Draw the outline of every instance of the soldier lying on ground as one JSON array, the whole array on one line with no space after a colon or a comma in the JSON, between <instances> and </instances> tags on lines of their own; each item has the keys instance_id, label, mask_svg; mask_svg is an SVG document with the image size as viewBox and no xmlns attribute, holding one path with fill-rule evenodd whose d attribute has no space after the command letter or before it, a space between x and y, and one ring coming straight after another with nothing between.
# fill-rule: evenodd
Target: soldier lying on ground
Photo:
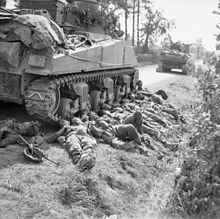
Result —
<instances>
[{"instance_id":1,"label":"soldier lying on ground","mask_svg":"<svg viewBox=\"0 0 220 219\"><path fill-rule=\"evenodd\" d=\"M132 115L127 116L124 120L124 123L127 124L131 124L135 127L138 132L138 133L142 134L143 132L143 120L142 113L139 111L134 112Z\"/></svg>"},{"instance_id":2,"label":"soldier lying on ground","mask_svg":"<svg viewBox=\"0 0 220 219\"><path fill-rule=\"evenodd\" d=\"M46 138L47 143L51 143L57 141L64 147L65 147L73 161L73 163L78 165L80 171L83 171L92 169L95 164L95 158L93 149L97 144L96 139L95 139L87 133L87 128L85 124L78 118L73 118L71 119L71 123L65 120L61 120L60 123L61 129L57 132Z\"/></svg>"},{"instance_id":3,"label":"soldier lying on ground","mask_svg":"<svg viewBox=\"0 0 220 219\"><path fill-rule=\"evenodd\" d=\"M137 111L129 115L125 116L122 118L121 123L124 124L131 124L135 127L139 134L147 133L148 134L152 136L158 134L153 128L144 124L143 123L143 116L141 111L137 110ZM115 115L113 115L107 111L106 110L106 115L110 117L111 118L115 118Z\"/></svg>"},{"instance_id":4,"label":"soldier lying on ground","mask_svg":"<svg viewBox=\"0 0 220 219\"><path fill-rule=\"evenodd\" d=\"M139 135L137 131L133 125L131 124L124 124L116 125L112 126L105 122L106 121L97 120L96 122L90 123L89 131L96 137L102 138L105 142L109 144L113 147L119 149L123 149L128 151L132 151L136 150L140 152L139 153L147 155L147 151L145 147L143 146Z\"/></svg>"},{"instance_id":5,"label":"soldier lying on ground","mask_svg":"<svg viewBox=\"0 0 220 219\"><path fill-rule=\"evenodd\" d=\"M18 139L19 139L18 134L30 137L33 136L37 135L39 132L39 128L40 124L37 122L32 121L30 122L18 123L11 120L7 120L9 121L3 121L3 122L0 126L0 148L3 148L10 144L14 144L17 143Z\"/></svg>"},{"instance_id":6,"label":"soldier lying on ground","mask_svg":"<svg viewBox=\"0 0 220 219\"><path fill-rule=\"evenodd\" d=\"M136 87L135 99L138 100L144 100L145 98L146 97L151 99L149 100L158 104L163 105L163 101L161 100L163 99L166 100L168 99L168 97L165 91L161 89L154 93L150 92L147 88L143 88L143 83L140 79L136 84L137 89ZM162 99L161 98L162 96Z\"/></svg>"},{"instance_id":7,"label":"soldier lying on ground","mask_svg":"<svg viewBox=\"0 0 220 219\"><path fill-rule=\"evenodd\" d=\"M143 87L143 83L140 79L138 82L137 80L136 87L136 91L143 91L147 92L145 94L146 96L150 96L154 93L151 93L146 87L144 89ZM168 99L168 95L167 94L164 90L160 89L159 90L155 92L155 94L159 95L165 100L167 100Z\"/></svg>"},{"instance_id":8,"label":"soldier lying on ground","mask_svg":"<svg viewBox=\"0 0 220 219\"><path fill-rule=\"evenodd\" d=\"M146 116L144 114L144 121L143 118L142 112L138 111L124 117L125 118L120 121L120 124L115 125L111 126L111 120L115 118L116 115L106 111L106 112L105 116L104 116L99 119L97 118L95 119L96 123L91 126L91 132L95 137L99 137L103 138L106 142L112 145L114 142L116 138L117 138L124 141L133 141L136 135L138 138L139 145L143 145L143 144L148 148L155 151L159 152L157 146L151 143L153 141L149 141L149 139L148 135L155 140L163 144L163 146L172 150L176 150L178 146L178 144L169 142L163 137L161 135L157 129L150 126L147 122ZM115 132L114 127L118 127L119 126L121 130L121 132L119 133ZM132 127L127 127L126 124L130 124L134 126ZM127 135L128 135L127 139L123 137ZM109 116L110 118L106 118L106 116ZM137 143L137 140L133 142Z\"/></svg>"},{"instance_id":9,"label":"soldier lying on ground","mask_svg":"<svg viewBox=\"0 0 220 219\"><path fill-rule=\"evenodd\" d=\"M141 136L142 142L143 140L148 148L155 150L157 149L151 145L147 138L145 138L144 134L146 134L150 136L154 139L160 142L166 147L171 149L172 150L176 150L178 146L178 144L169 142L160 135L159 132L149 126L146 125L144 125L148 123L143 124L143 117L141 112L140 111L136 111L136 112L131 115L130 115L124 119L124 123L129 124L133 124L139 133L139 134L143 134L142 138Z\"/></svg>"}]
</instances>

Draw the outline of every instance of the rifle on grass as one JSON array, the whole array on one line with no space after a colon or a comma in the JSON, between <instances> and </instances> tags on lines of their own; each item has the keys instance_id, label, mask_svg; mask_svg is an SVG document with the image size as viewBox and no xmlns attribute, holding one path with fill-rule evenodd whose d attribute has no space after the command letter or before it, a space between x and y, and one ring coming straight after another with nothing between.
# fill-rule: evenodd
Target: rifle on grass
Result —
<instances>
[{"instance_id":1,"label":"rifle on grass","mask_svg":"<svg viewBox=\"0 0 220 219\"><path fill-rule=\"evenodd\" d=\"M24 138L20 135L18 133L19 140L23 143L25 144L26 148L24 149L24 153L25 157L29 159L30 161L35 162L41 162L45 160L46 160L53 163L57 166L61 165L60 164L60 162L56 162L48 158L47 154L45 154L45 152L41 149L37 147L32 144L31 144Z\"/></svg>"}]
</instances>

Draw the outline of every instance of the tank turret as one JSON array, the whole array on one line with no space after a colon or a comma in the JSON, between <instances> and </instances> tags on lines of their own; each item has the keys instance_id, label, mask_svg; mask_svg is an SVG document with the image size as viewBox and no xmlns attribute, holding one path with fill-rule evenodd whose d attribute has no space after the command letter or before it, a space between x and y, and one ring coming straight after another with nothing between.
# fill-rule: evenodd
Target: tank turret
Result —
<instances>
[{"instance_id":1,"label":"tank turret","mask_svg":"<svg viewBox=\"0 0 220 219\"><path fill-rule=\"evenodd\" d=\"M191 57L189 53L190 47L191 44L185 44L179 41L175 42L173 42L170 35L168 33L168 38L170 42L170 48L167 50L161 51L159 58L158 66L156 70L158 72L169 72L173 70L171 69L178 69L182 70L182 72L186 74L192 72L195 68L194 62L193 62Z\"/></svg>"}]
</instances>

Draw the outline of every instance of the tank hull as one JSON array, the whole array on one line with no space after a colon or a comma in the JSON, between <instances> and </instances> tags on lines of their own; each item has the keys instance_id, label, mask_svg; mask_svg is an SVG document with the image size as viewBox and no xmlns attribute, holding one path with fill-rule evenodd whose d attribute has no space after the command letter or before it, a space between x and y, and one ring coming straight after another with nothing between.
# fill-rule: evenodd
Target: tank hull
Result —
<instances>
[{"instance_id":1,"label":"tank hull","mask_svg":"<svg viewBox=\"0 0 220 219\"><path fill-rule=\"evenodd\" d=\"M127 95L135 88L135 84L138 79L137 63L134 51L131 45L131 42L118 39L113 39L109 36L96 33L83 32L72 34L65 36L57 24L40 15L28 15L12 16L12 17L0 24L0 31L5 38L0 38L1 49L0 54L0 100L25 104L26 108L30 115L36 116L41 119L57 121L61 118L69 118L73 116L82 116L86 114L91 110L98 111L105 104L112 106L113 102L118 102Z\"/></svg>"},{"instance_id":2,"label":"tank hull","mask_svg":"<svg viewBox=\"0 0 220 219\"><path fill-rule=\"evenodd\" d=\"M181 72L186 74L189 73L194 70L194 65L189 55L186 54L178 51L174 51L172 50L170 51L162 51L160 55L158 66L156 70L158 72L169 72L173 70L171 69L179 69L183 71Z\"/></svg>"},{"instance_id":3,"label":"tank hull","mask_svg":"<svg viewBox=\"0 0 220 219\"><path fill-rule=\"evenodd\" d=\"M102 43L98 43L88 48L80 48L74 51L72 50L67 53L69 54L57 54L51 57L49 54L42 54L42 52L37 51L33 51L30 56L28 65L25 69L25 72L32 74L42 75L46 76L51 75L59 75L72 73L85 72L97 70L102 70L118 68L131 67L137 67L138 63L137 63L133 47L130 46L128 42L121 40L114 40Z\"/></svg>"}]
</instances>

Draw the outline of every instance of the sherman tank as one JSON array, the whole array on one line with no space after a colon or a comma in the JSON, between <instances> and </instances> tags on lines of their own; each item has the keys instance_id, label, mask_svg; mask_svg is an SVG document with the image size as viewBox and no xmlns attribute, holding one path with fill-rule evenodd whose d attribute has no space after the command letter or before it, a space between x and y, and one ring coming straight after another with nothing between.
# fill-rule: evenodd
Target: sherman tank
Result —
<instances>
[{"instance_id":1,"label":"sherman tank","mask_svg":"<svg viewBox=\"0 0 220 219\"><path fill-rule=\"evenodd\" d=\"M134 51L131 43L120 38L121 33L120 29L112 38L111 28L107 26L101 25L101 13L99 4L93 0L77 0L70 4L64 4L63 2L55 0L21 0L20 5L21 9L18 14L1 7L0 15L0 100L7 102L12 102L25 105L27 112L31 115L44 120L50 120L57 121L61 118L68 118L72 116L82 116L86 114L91 110L98 112L103 105L106 104L111 106L114 102L118 102L133 90L138 79L137 63Z\"/></svg>"},{"instance_id":2,"label":"sherman tank","mask_svg":"<svg viewBox=\"0 0 220 219\"><path fill-rule=\"evenodd\" d=\"M186 74L191 72L193 71L195 67L191 57L189 53L189 45L180 43L181 42L172 43L171 41L171 44L170 49L166 50L160 52L159 60L157 69L155 70L158 72L171 72L173 68L174 69L178 69L182 70L182 73Z\"/></svg>"}]
</instances>

